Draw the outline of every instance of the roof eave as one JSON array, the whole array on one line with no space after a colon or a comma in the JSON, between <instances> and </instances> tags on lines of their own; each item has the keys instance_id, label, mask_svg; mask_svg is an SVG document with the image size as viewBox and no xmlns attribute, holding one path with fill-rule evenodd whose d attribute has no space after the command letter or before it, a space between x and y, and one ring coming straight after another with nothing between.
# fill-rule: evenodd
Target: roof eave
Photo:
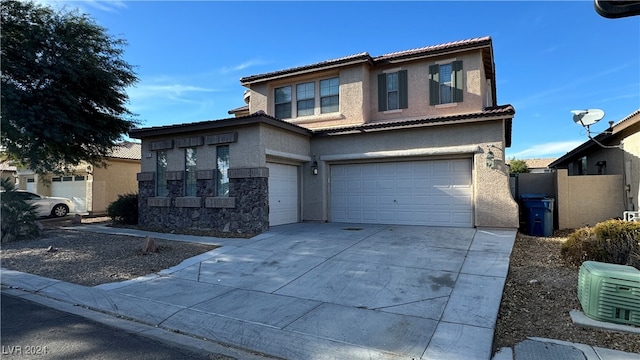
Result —
<instances>
[{"instance_id":1,"label":"roof eave","mask_svg":"<svg viewBox=\"0 0 640 360\"><path fill-rule=\"evenodd\" d=\"M149 128L135 129L130 132L129 136L133 138L142 139L157 136L162 136L180 134L202 131L223 129L233 127L240 127L262 123L271 125L292 131L307 136L311 136L311 131L307 129L272 117L265 114L252 114L246 116L192 123Z\"/></svg>"},{"instance_id":2,"label":"roof eave","mask_svg":"<svg viewBox=\"0 0 640 360\"><path fill-rule=\"evenodd\" d=\"M581 155L596 146L598 146L593 139L589 139L589 140L583 143L548 165L549 168L555 168L571 161L575 158ZM599 142L606 140L611 135L603 134L598 135L594 138Z\"/></svg>"},{"instance_id":3,"label":"roof eave","mask_svg":"<svg viewBox=\"0 0 640 360\"><path fill-rule=\"evenodd\" d=\"M360 125L339 128L323 129L313 131L314 135L319 136L331 136L360 133L374 132L424 127L463 124L477 122L502 120L505 121L506 142L505 146L510 147L511 143L511 136L510 132L512 119L515 114L513 107L509 105L503 109L503 113L484 113L484 112L450 116L439 118L429 118L413 120L393 122L367 123Z\"/></svg>"},{"instance_id":4,"label":"roof eave","mask_svg":"<svg viewBox=\"0 0 640 360\"><path fill-rule=\"evenodd\" d=\"M330 70L337 68L341 68L354 65L358 65L366 63L372 64L370 56L368 59L356 59L348 61L316 66L310 66L302 68L296 68L279 72L274 72L261 75L250 76L245 78L241 78L240 82L242 86L248 86L253 84L276 80L290 77L297 76Z\"/></svg>"}]
</instances>

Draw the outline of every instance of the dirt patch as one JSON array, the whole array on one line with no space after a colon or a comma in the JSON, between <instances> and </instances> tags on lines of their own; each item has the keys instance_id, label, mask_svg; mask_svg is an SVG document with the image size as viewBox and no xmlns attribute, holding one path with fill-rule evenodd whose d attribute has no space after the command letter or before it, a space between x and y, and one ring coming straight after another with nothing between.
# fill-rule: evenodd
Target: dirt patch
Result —
<instances>
[{"instance_id":1,"label":"dirt patch","mask_svg":"<svg viewBox=\"0 0 640 360\"><path fill-rule=\"evenodd\" d=\"M510 267L505 285L494 338L494 352L503 347L511 347L529 337L540 337L580 343L634 353L640 353L640 335L593 329L587 329L574 325L569 315L570 310L582 310L577 295L578 267L565 265L560 256L560 248L569 232L565 231L549 238L528 236L518 233L510 261Z\"/></svg>"},{"instance_id":2,"label":"dirt patch","mask_svg":"<svg viewBox=\"0 0 640 360\"><path fill-rule=\"evenodd\" d=\"M106 283L123 281L158 272L179 264L184 260L216 248L216 246L155 239L158 250L156 253L144 253L142 249L146 239L137 237L86 232L69 229L60 229L60 226L71 226L71 219L43 220L44 229L41 238L3 244L0 253L0 267L87 286L93 286ZM106 220L82 219L83 224L87 222L100 222Z\"/></svg>"}]
</instances>

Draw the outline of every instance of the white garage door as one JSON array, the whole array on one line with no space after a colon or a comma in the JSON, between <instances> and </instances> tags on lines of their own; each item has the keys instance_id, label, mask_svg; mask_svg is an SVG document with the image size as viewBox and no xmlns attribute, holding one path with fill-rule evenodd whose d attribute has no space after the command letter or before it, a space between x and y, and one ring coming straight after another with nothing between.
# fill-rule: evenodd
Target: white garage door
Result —
<instances>
[{"instance_id":1,"label":"white garage door","mask_svg":"<svg viewBox=\"0 0 640 360\"><path fill-rule=\"evenodd\" d=\"M473 226L473 214L471 160L467 159L445 160L398 162L337 165L331 166L331 213L333 222L392 224L469 227Z\"/></svg>"},{"instance_id":2,"label":"white garage door","mask_svg":"<svg viewBox=\"0 0 640 360\"><path fill-rule=\"evenodd\" d=\"M299 205L298 186L298 169L296 166L273 163L266 163L269 170L268 186L269 190L269 222L271 226L298 222Z\"/></svg>"},{"instance_id":3,"label":"white garage door","mask_svg":"<svg viewBox=\"0 0 640 360\"><path fill-rule=\"evenodd\" d=\"M76 212L86 212L86 202L87 184L85 176L64 176L62 177L56 177L52 178L51 187L51 196L64 197L71 199L74 203Z\"/></svg>"}]
</instances>

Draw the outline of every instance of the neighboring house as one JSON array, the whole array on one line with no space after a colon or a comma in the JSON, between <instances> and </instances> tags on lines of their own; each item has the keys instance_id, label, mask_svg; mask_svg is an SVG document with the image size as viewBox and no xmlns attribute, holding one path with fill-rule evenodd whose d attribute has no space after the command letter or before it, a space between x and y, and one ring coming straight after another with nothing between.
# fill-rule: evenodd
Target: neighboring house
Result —
<instances>
[{"instance_id":1,"label":"neighboring house","mask_svg":"<svg viewBox=\"0 0 640 360\"><path fill-rule=\"evenodd\" d=\"M526 164L529 171L528 173L523 173L511 174L510 181L511 193L515 199L519 200L521 195L526 194L544 194L552 196L555 192L553 173L552 175L553 169L548 167L549 164L556 160L556 158L538 158L536 159L522 159ZM549 174L547 176L541 174ZM521 214L523 209L521 208Z\"/></svg>"},{"instance_id":2,"label":"neighboring house","mask_svg":"<svg viewBox=\"0 0 640 360\"><path fill-rule=\"evenodd\" d=\"M10 162L6 161L4 162L0 162L0 178L5 179L5 178L9 178L9 180L15 184L17 173L17 167L13 165L12 166Z\"/></svg>"},{"instance_id":3,"label":"neighboring house","mask_svg":"<svg viewBox=\"0 0 640 360\"><path fill-rule=\"evenodd\" d=\"M73 173L61 176L55 175L38 176L34 171L27 169L18 171L18 188L34 192L41 195L66 197L73 200L78 213L97 214L105 214L109 204L117 199L120 194L137 193L137 185L136 175L140 170L141 144L133 142L122 142L105 160L107 167L100 167L85 163L78 165Z\"/></svg>"},{"instance_id":4,"label":"neighboring house","mask_svg":"<svg viewBox=\"0 0 640 360\"><path fill-rule=\"evenodd\" d=\"M510 105L497 105L495 69L491 37L483 37L376 56L363 53L309 65L246 77L239 80L248 90L244 96L247 105L230 111L236 118L135 129L128 135L142 140L142 171L138 174L140 225L169 229L199 229L254 234L267 230L269 226L305 221L471 227L518 227L518 210L508 188L508 170L504 163L504 148L510 146L514 108Z\"/></svg>"},{"instance_id":5,"label":"neighboring house","mask_svg":"<svg viewBox=\"0 0 640 360\"><path fill-rule=\"evenodd\" d=\"M640 192L640 110L637 110L616 123L610 122L610 128L585 142L550 164L549 167L557 169L557 191L560 228L575 228L622 216L624 211L639 211L638 197Z\"/></svg>"},{"instance_id":6,"label":"neighboring house","mask_svg":"<svg viewBox=\"0 0 640 360\"><path fill-rule=\"evenodd\" d=\"M528 169L529 169L529 173L548 173L553 171L547 166L558 158L537 158L535 159L523 159L527 165Z\"/></svg>"}]
</instances>

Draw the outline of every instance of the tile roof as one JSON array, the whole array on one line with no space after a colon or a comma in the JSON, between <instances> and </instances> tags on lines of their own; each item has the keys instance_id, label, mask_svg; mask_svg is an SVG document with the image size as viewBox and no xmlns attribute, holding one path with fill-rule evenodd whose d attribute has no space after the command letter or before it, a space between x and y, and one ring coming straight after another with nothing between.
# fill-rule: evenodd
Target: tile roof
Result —
<instances>
[{"instance_id":1,"label":"tile roof","mask_svg":"<svg viewBox=\"0 0 640 360\"><path fill-rule=\"evenodd\" d=\"M334 67L348 63L358 62L362 63L367 62L374 64L378 63L383 64L395 60L401 60L419 57L434 56L454 51L458 51L482 47L491 47L492 43L491 37L486 36L457 41L436 45L396 52L389 53L374 57L371 57L368 52L364 52L344 57L320 62L313 64L297 67L266 73L244 77L240 79L241 85L247 85L251 83L286 76L293 74L329 68Z\"/></svg>"},{"instance_id":2,"label":"tile roof","mask_svg":"<svg viewBox=\"0 0 640 360\"><path fill-rule=\"evenodd\" d=\"M490 36L481 37L456 41L447 43L429 46L413 49L390 53L379 56L373 58L374 62L379 62L393 59L408 58L427 55L436 55L443 52L448 52L453 49L457 51L480 46L490 46L492 41Z\"/></svg>"},{"instance_id":3,"label":"tile roof","mask_svg":"<svg viewBox=\"0 0 640 360\"><path fill-rule=\"evenodd\" d=\"M12 165L8 162L0 162L0 171L17 171L17 167Z\"/></svg>"},{"instance_id":4,"label":"tile roof","mask_svg":"<svg viewBox=\"0 0 640 360\"><path fill-rule=\"evenodd\" d=\"M121 143L120 143L118 147L114 148L109 157L112 158L139 160L141 159L141 143L131 142L126 141Z\"/></svg>"},{"instance_id":5,"label":"tile roof","mask_svg":"<svg viewBox=\"0 0 640 360\"><path fill-rule=\"evenodd\" d=\"M332 67L352 62L371 62L373 58L366 52L360 53L335 59L328 60L313 64L286 69L267 73L244 77L240 79L241 84L248 84L257 81L289 74L324 68Z\"/></svg>"},{"instance_id":6,"label":"tile roof","mask_svg":"<svg viewBox=\"0 0 640 360\"><path fill-rule=\"evenodd\" d=\"M246 105L232 109L228 111L228 114L233 114L244 111L249 111L249 106L247 105Z\"/></svg>"},{"instance_id":7,"label":"tile roof","mask_svg":"<svg viewBox=\"0 0 640 360\"><path fill-rule=\"evenodd\" d=\"M526 163L528 168L531 169L538 169L542 168L545 169L549 167L547 166L558 158L535 158L533 159L521 159Z\"/></svg>"},{"instance_id":8,"label":"tile roof","mask_svg":"<svg viewBox=\"0 0 640 360\"><path fill-rule=\"evenodd\" d=\"M484 109L479 112L462 114L458 114L429 118L424 118L405 120L398 120L367 123L359 125L326 129L315 130L313 134L324 135L341 134L353 132L364 132L378 130L388 130L396 128L403 128L425 126L448 123L457 123L469 120L473 120L485 118L500 117L510 117L506 125L509 129L506 133L508 134L507 147L510 146L511 141L510 136L511 117L515 114L515 110L512 105L503 105Z\"/></svg>"},{"instance_id":9,"label":"tile roof","mask_svg":"<svg viewBox=\"0 0 640 360\"><path fill-rule=\"evenodd\" d=\"M188 123L142 128L131 129L129 132L129 137L141 139L151 136L168 135L197 131L203 131L215 129L219 129L236 126L242 126L259 123L267 123L271 125L291 130L306 135L311 135L311 131L303 127L277 118L267 114L263 111L259 111L248 115L229 118L216 120L210 120Z\"/></svg>"}]
</instances>

